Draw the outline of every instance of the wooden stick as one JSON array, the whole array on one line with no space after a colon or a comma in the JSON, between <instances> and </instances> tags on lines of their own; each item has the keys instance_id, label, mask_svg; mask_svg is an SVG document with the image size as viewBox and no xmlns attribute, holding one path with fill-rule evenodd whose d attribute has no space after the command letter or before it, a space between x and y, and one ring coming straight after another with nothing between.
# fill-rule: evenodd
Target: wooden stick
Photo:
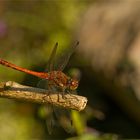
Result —
<instances>
[{"instance_id":1,"label":"wooden stick","mask_svg":"<svg viewBox=\"0 0 140 140\"><path fill-rule=\"evenodd\" d=\"M38 103L41 104L47 104L49 103L58 106L63 107L67 109L73 109L79 111L83 110L86 106L87 102L87 98L82 96L67 93L62 95L62 93L60 92L54 92L43 89L32 87L22 85L12 81L7 81L9 82L1 82L0 85L0 96L3 97L8 98L21 100Z\"/></svg>"}]
</instances>

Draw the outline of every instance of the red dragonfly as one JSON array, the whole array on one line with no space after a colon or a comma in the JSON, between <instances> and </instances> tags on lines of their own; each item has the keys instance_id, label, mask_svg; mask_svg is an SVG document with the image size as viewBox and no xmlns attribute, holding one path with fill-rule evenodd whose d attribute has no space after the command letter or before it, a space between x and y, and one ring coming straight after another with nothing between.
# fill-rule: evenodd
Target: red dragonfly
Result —
<instances>
[{"instance_id":1,"label":"red dragonfly","mask_svg":"<svg viewBox=\"0 0 140 140\"><path fill-rule=\"evenodd\" d=\"M77 89L78 85L78 80L74 79L71 78L62 72L69 60L74 51L73 51L75 48L79 43L80 42L77 42L73 49L72 49L64 60L63 64L62 62L61 64L57 70L56 71L54 67L54 63L57 47L58 47L58 43L56 43L53 49L48 62L48 66L45 72L38 72L30 70L17 66L16 65L2 59L0 59L0 64L2 64L3 65L25 73L30 74L43 79L44 80L39 81L38 85L37 85L38 87L54 91L58 91L58 90L63 93L62 94L71 92L76 93L75 90ZM50 113L49 114L47 117L47 125L49 133L50 133L51 135L53 126L57 124L57 123L55 122L59 120L59 124L67 131L71 131L70 129L71 122L68 111L58 107L54 107L53 105L47 105L47 108ZM69 125L68 127L66 126ZM61 117L62 116L64 117Z\"/></svg>"}]
</instances>

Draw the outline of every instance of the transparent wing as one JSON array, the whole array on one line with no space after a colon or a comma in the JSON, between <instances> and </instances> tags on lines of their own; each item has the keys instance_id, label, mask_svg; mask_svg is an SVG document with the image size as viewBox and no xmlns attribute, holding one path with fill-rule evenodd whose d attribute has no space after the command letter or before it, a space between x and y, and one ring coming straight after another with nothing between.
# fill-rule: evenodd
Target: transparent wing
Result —
<instances>
[{"instance_id":1,"label":"transparent wing","mask_svg":"<svg viewBox=\"0 0 140 140\"><path fill-rule=\"evenodd\" d=\"M56 124L57 123L55 118L54 115L54 109L53 105L49 104L48 103L45 107L46 113L46 117L45 115L46 119L46 121L45 119L48 131L49 134L51 134L53 130L53 129ZM50 90L49 83L49 81L44 79L42 80L40 80L37 85L37 87L44 89L46 89Z\"/></svg>"},{"instance_id":2,"label":"transparent wing","mask_svg":"<svg viewBox=\"0 0 140 140\"><path fill-rule=\"evenodd\" d=\"M57 41L52 51L48 61L47 66L45 70L45 72L50 72L48 71L54 70L54 62L57 49L58 45ZM48 89L48 81L44 79L43 79L39 81L37 85L37 87L41 88Z\"/></svg>"},{"instance_id":3,"label":"transparent wing","mask_svg":"<svg viewBox=\"0 0 140 140\"><path fill-rule=\"evenodd\" d=\"M57 41L56 43L49 58L47 66L48 70L49 71L55 70L54 69L54 65L56 53L58 45Z\"/></svg>"},{"instance_id":4,"label":"transparent wing","mask_svg":"<svg viewBox=\"0 0 140 140\"><path fill-rule=\"evenodd\" d=\"M74 127L72 123L71 114L70 110L67 110L59 107L55 107L54 110L55 115L57 120L58 121L60 126L64 128L65 131L69 133L73 133L74 131Z\"/></svg>"},{"instance_id":5,"label":"transparent wing","mask_svg":"<svg viewBox=\"0 0 140 140\"><path fill-rule=\"evenodd\" d=\"M40 88L44 89L48 89L48 81L44 79L40 80L37 84L37 87Z\"/></svg>"},{"instance_id":6,"label":"transparent wing","mask_svg":"<svg viewBox=\"0 0 140 140\"><path fill-rule=\"evenodd\" d=\"M49 134L51 134L53 130L54 125L55 127L56 121L54 117L54 110L52 105L48 104L47 103L46 110L47 114L46 119L46 123ZM47 68L44 70L47 72L54 70L54 63L56 52L58 45L58 43L56 43L52 51L47 64ZM37 85L37 87L44 89L46 89L51 90L49 86L50 81L43 79L39 81Z\"/></svg>"},{"instance_id":7,"label":"transparent wing","mask_svg":"<svg viewBox=\"0 0 140 140\"><path fill-rule=\"evenodd\" d=\"M52 105L48 105L47 107L46 105L46 110L49 112L47 116L46 117L46 123L49 134L52 134L53 129L56 124L56 121L54 117L54 113L53 110L54 112L53 107Z\"/></svg>"},{"instance_id":8,"label":"transparent wing","mask_svg":"<svg viewBox=\"0 0 140 140\"><path fill-rule=\"evenodd\" d=\"M68 63L71 56L74 52L77 46L79 45L79 42L77 41L76 44L72 48L70 48L71 50L68 52L67 56L64 56L59 60L60 62L57 63L60 65L58 67L57 70L63 71L67 64ZM62 63L61 61L63 61ZM60 63L61 62L61 63Z\"/></svg>"}]
</instances>

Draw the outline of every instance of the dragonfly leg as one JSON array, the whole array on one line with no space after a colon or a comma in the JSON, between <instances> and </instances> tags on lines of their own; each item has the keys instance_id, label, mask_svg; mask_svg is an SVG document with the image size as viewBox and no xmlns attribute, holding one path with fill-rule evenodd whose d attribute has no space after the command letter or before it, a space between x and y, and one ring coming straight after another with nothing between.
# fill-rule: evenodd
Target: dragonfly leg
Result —
<instances>
[{"instance_id":1,"label":"dragonfly leg","mask_svg":"<svg viewBox=\"0 0 140 140\"><path fill-rule=\"evenodd\" d=\"M67 93L68 93L66 89L64 87L62 90L62 97L63 99L67 99L66 96L63 96Z\"/></svg>"},{"instance_id":2,"label":"dragonfly leg","mask_svg":"<svg viewBox=\"0 0 140 140\"><path fill-rule=\"evenodd\" d=\"M67 90L67 94L68 93L78 101L80 101L76 98L75 97L77 96L73 96L73 94L77 94L76 90L73 91Z\"/></svg>"},{"instance_id":3,"label":"dragonfly leg","mask_svg":"<svg viewBox=\"0 0 140 140\"><path fill-rule=\"evenodd\" d=\"M59 92L57 90L57 86L54 86L54 83L50 81L49 80L48 87L49 92L50 91ZM58 103L60 100L60 98L58 94Z\"/></svg>"}]
</instances>

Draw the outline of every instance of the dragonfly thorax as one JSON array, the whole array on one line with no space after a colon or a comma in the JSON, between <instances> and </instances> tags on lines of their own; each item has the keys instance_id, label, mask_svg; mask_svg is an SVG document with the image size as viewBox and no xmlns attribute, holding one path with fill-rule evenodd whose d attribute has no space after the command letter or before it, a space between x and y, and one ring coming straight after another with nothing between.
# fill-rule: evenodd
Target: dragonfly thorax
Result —
<instances>
[{"instance_id":1,"label":"dragonfly thorax","mask_svg":"<svg viewBox=\"0 0 140 140\"><path fill-rule=\"evenodd\" d=\"M78 86L78 81L69 77L61 71L52 71L48 73L49 75L49 80L53 81L53 82L56 86L60 88L64 91L65 89L76 90Z\"/></svg>"}]
</instances>

